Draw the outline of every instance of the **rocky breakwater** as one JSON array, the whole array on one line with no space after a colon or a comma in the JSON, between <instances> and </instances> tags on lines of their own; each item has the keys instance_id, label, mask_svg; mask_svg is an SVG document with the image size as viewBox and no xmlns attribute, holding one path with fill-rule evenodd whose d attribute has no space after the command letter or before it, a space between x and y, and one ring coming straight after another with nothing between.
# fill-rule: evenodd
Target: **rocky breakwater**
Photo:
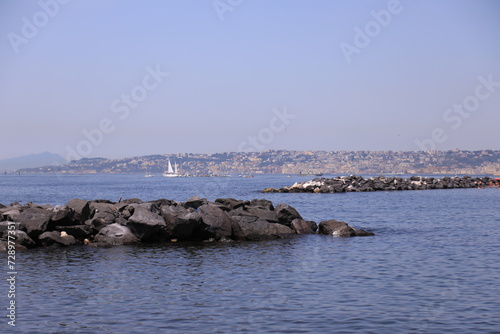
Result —
<instances>
[{"instance_id":1,"label":"rocky breakwater","mask_svg":"<svg viewBox=\"0 0 500 334\"><path fill-rule=\"evenodd\" d=\"M185 202L177 202L166 199L144 202L138 199L129 199L118 202L103 200L88 201L79 199L73 199L63 206L39 205L31 203L23 205L16 203L6 206L0 204L0 251L10 250L15 243L16 249L81 245L120 245L153 242L201 241L228 242L246 240L262 240L288 237L299 234L328 234L336 236L365 236L374 234L361 230L357 230L342 222L331 220L322 222L318 225L312 221L307 221L292 207L286 204L273 205L270 201L263 199L244 201L229 198L217 199L214 203L196 196Z\"/></svg>"},{"instance_id":2,"label":"rocky breakwater","mask_svg":"<svg viewBox=\"0 0 500 334\"><path fill-rule=\"evenodd\" d=\"M459 177L445 177L441 178L413 176L406 179L399 177L388 177L380 176L366 179L360 176L351 176L331 178L316 178L310 181L306 181L278 189L272 188L266 188L262 192L299 193L332 193L355 192L382 191L420 190L437 189L474 188L481 188L487 186L498 186L498 181L489 177L481 177L473 178L469 176Z\"/></svg>"}]
</instances>

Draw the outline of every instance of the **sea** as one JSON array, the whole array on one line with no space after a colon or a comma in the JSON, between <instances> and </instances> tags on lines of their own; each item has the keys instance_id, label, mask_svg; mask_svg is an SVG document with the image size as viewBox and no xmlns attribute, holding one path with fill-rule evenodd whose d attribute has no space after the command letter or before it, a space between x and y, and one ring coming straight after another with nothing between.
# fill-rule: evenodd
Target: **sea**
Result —
<instances>
[{"instance_id":1,"label":"sea","mask_svg":"<svg viewBox=\"0 0 500 334\"><path fill-rule=\"evenodd\" d=\"M278 188L309 179L303 176L269 175L218 177L167 178L158 176L147 178L140 174L114 175L21 175L0 175L0 203L7 205L12 202L63 205L72 198L117 200L129 198L151 200L163 198L184 201L195 195L213 200L220 198L252 199L263 198L295 207L307 221L340 220L375 233L373 237L339 238L326 235L308 235L262 242L151 244L105 248L81 247L54 249L33 249L16 253L16 327L8 325L7 254L1 255L0 267L4 278L0 287L0 333L500 333L500 190L495 188L322 194L264 193L259 191L268 187Z\"/></svg>"}]
</instances>

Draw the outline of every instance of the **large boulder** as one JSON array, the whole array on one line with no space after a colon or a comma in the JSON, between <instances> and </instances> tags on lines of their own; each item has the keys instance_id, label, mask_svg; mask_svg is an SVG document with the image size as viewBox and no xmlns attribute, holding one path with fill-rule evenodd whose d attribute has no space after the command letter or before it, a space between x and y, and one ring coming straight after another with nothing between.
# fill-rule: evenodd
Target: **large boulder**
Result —
<instances>
[{"instance_id":1,"label":"large boulder","mask_svg":"<svg viewBox=\"0 0 500 334\"><path fill-rule=\"evenodd\" d=\"M274 211L275 209L273 204L271 201L264 199L252 199L248 205L248 206L259 207L263 208L266 210Z\"/></svg>"},{"instance_id":2,"label":"large boulder","mask_svg":"<svg viewBox=\"0 0 500 334\"><path fill-rule=\"evenodd\" d=\"M240 216L253 217L253 221L257 220L258 218L263 219L271 223L280 223L275 211L269 210L264 207L258 206L249 206L247 207L240 207L236 209L229 212L228 213L229 216Z\"/></svg>"},{"instance_id":3,"label":"large boulder","mask_svg":"<svg viewBox=\"0 0 500 334\"><path fill-rule=\"evenodd\" d=\"M71 208L67 206L56 206L51 210L53 210L53 214L51 220L51 225L54 226L69 226L74 224L74 210Z\"/></svg>"},{"instance_id":4,"label":"large boulder","mask_svg":"<svg viewBox=\"0 0 500 334\"><path fill-rule=\"evenodd\" d=\"M56 231L51 231L53 232L44 232L44 233L40 235L38 239L42 246L48 247L49 246L55 245L62 246L66 247L79 244L79 242L72 236L65 233Z\"/></svg>"},{"instance_id":5,"label":"large boulder","mask_svg":"<svg viewBox=\"0 0 500 334\"><path fill-rule=\"evenodd\" d=\"M91 219L85 222L85 224L91 226L97 233L101 229L106 226L114 223L119 214L118 210L113 204L109 203L95 202L90 202L91 215Z\"/></svg>"},{"instance_id":6,"label":"large boulder","mask_svg":"<svg viewBox=\"0 0 500 334\"><path fill-rule=\"evenodd\" d=\"M232 219L221 209L215 205L211 204L206 204L198 207L198 212L201 217L201 222L194 232L195 237L203 240L207 240L213 238L218 240L224 237L230 237L232 233Z\"/></svg>"},{"instance_id":7,"label":"large boulder","mask_svg":"<svg viewBox=\"0 0 500 334\"><path fill-rule=\"evenodd\" d=\"M161 206L161 214L165 221L167 233L172 239L186 240L191 238L195 230L200 224L202 219L199 213L190 211L182 206Z\"/></svg>"},{"instance_id":8,"label":"large boulder","mask_svg":"<svg viewBox=\"0 0 500 334\"><path fill-rule=\"evenodd\" d=\"M25 225L27 234L35 241L40 235L46 231L52 216L52 212L44 209L38 208L28 208L21 212L19 216L19 221Z\"/></svg>"},{"instance_id":9,"label":"large boulder","mask_svg":"<svg viewBox=\"0 0 500 334\"><path fill-rule=\"evenodd\" d=\"M5 221L1 221L0 224L0 234L7 230L8 230L10 225L14 225L16 230L19 230L26 231L26 229L23 223L19 222Z\"/></svg>"},{"instance_id":10,"label":"large boulder","mask_svg":"<svg viewBox=\"0 0 500 334\"><path fill-rule=\"evenodd\" d=\"M257 220L250 222L242 216L233 216L235 227L233 227L233 236L235 239L246 240L265 240L270 239L283 238L296 233L288 227L281 224L275 223L270 223L263 219L258 218Z\"/></svg>"},{"instance_id":11,"label":"large boulder","mask_svg":"<svg viewBox=\"0 0 500 334\"><path fill-rule=\"evenodd\" d=\"M150 203L146 203L142 204L133 204L134 208L133 213L126 224L141 241L164 241L168 236L165 220L156 212L158 208Z\"/></svg>"},{"instance_id":12,"label":"large boulder","mask_svg":"<svg viewBox=\"0 0 500 334\"><path fill-rule=\"evenodd\" d=\"M349 237L356 236L356 230L348 225L347 223L341 221L333 220L325 221L320 222L319 227L319 233L341 237Z\"/></svg>"},{"instance_id":13,"label":"large boulder","mask_svg":"<svg viewBox=\"0 0 500 334\"><path fill-rule=\"evenodd\" d=\"M83 240L85 239L92 238L91 237L93 233L93 229L91 226L87 225L74 225L72 226L57 226L56 225L55 230L61 232L66 232L67 234L72 236L79 240Z\"/></svg>"},{"instance_id":14,"label":"large boulder","mask_svg":"<svg viewBox=\"0 0 500 334\"><path fill-rule=\"evenodd\" d=\"M10 250L9 248L9 244L7 240L0 240L0 253L4 253L9 251ZM15 244L15 250L18 251L27 250L27 247L24 246L19 244ZM11 247L13 245L11 244L10 244ZM11 248L12 250L12 247Z\"/></svg>"},{"instance_id":15,"label":"large boulder","mask_svg":"<svg viewBox=\"0 0 500 334\"><path fill-rule=\"evenodd\" d=\"M76 222L80 222L82 223L89 219L90 217L90 209L89 202L81 199L71 199L65 206L71 208L74 212L74 218Z\"/></svg>"},{"instance_id":16,"label":"large boulder","mask_svg":"<svg viewBox=\"0 0 500 334\"><path fill-rule=\"evenodd\" d=\"M292 225L292 229L298 234L314 234L315 232L312 228L310 222L306 222L305 220L301 219L294 219L291 224Z\"/></svg>"},{"instance_id":17,"label":"large boulder","mask_svg":"<svg viewBox=\"0 0 500 334\"><path fill-rule=\"evenodd\" d=\"M13 221L18 222L21 214L20 207L9 207L5 208L0 211L2 218L2 220L7 221Z\"/></svg>"},{"instance_id":18,"label":"large boulder","mask_svg":"<svg viewBox=\"0 0 500 334\"><path fill-rule=\"evenodd\" d=\"M126 226L115 223L102 228L93 240L97 243L100 243L108 245L117 245L134 244L139 243L140 240L132 233L131 229Z\"/></svg>"},{"instance_id":19,"label":"large boulder","mask_svg":"<svg viewBox=\"0 0 500 334\"><path fill-rule=\"evenodd\" d=\"M14 241L16 245L21 245L27 248L32 248L36 246L35 242L23 231L19 230L7 230L3 232L3 237L7 240L9 240L9 236L11 237L10 240Z\"/></svg>"},{"instance_id":20,"label":"large boulder","mask_svg":"<svg viewBox=\"0 0 500 334\"><path fill-rule=\"evenodd\" d=\"M231 198L219 198L215 200L215 203L220 204L222 209L226 211L230 211L244 206L249 203L248 201L244 201L238 200Z\"/></svg>"},{"instance_id":21,"label":"large boulder","mask_svg":"<svg viewBox=\"0 0 500 334\"><path fill-rule=\"evenodd\" d=\"M208 204L208 200L205 198L200 198L200 197L196 195L186 201L183 205L185 208L189 208L198 209L200 206Z\"/></svg>"},{"instance_id":22,"label":"large boulder","mask_svg":"<svg viewBox=\"0 0 500 334\"><path fill-rule=\"evenodd\" d=\"M292 221L296 219L303 219L301 215L298 213L296 209L286 204L281 203L276 206L275 211L277 216L279 220L279 223L287 226L290 227L292 226Z\"/></svg>"}]
</instances>

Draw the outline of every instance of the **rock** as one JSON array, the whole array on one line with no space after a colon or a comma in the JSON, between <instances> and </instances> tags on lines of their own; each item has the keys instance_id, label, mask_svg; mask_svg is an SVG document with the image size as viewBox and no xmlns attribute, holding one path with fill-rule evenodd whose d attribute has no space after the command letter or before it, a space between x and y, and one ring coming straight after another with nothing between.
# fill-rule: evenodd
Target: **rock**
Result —
<instances>
[{"instance_id":1,"label":"rock","mask_svg":"<svg viewBox=\"0 0 500 334\"><path fill-rule=\"evenodd\" d=\"M273 203L271 201L264 199L252 199L254 200L250 201L249 206L255 207L253 206L264 208L262 209L273 211L275 210Z\"/></svg>"},{"instance_id":2,"label":"rock","mask_svg":"<svg viewBox=\"0 0 500 334\"><path fill-rule=\"evenodd\" d=\"M120 225L115 223L102 228L99 232L94 239L95 242L104 244L109 245L119 245L134 244L139 243L140 240L134 235L130 228L126 226Z\"/></svg>"},{"instance_id":3,"label":"rock","mask_svg":"<svg viewBox=\"0 0 500 334\"><path fill-rule=\"evenodd\" d=\"M123 200L118 203L114 204L116 205L121 203L129 205L127 204L140 204L144 202L140 199L136 198L130 198L132 199L127 199Z\"/></svg>"},{"instance_id":4,"label":"rock","mask_svg":"<svg viewBox=\"0 0 500 334\"><path fill-rule=\"evenodd\" d=\"M150 202L155 205L157 207L161 209L164 206L176 206L180 203L175 202L175 201L167 199L158 199Z\"/></svg>"},{"instance_id":5,"label":"rock","mask_svg":"<svg viewBox=\"0 0 500 334\"><path fill-rule=\"evenodd\" d=\"M209 204L205 204L198 208L198 212L201 217L201 222L194 232L194 237L199 239L206 240L214 237L217 241L223 237L230 237L232 233L231 218L223 210L218 207L214 205Z\"/></svg>"},{"instance_id":6,"label":"rock","mask_svg":"<svg viewBox=\"0 0 500 334\"><path fill-rule=\"evenodd\" d=\"M146 203L142 204L135 204L133 215L131 216L126 224L141 241L164 241L168 236L165 220L156 212L157 208L151 203Z\"/></svg>"},{"instance_id":7,"label":"rock","mask_svg":"<svg viewBox=\"0 0 500 334\"><path fill-rule=\"evenodd\" d=\"M291 224L293 230L298 234L313 234L315 233L311 227L310 223L309 223L302 219L294 219Z\"/></svg>"},{"instance_id":8,"label":"rock","mask_svg":"<svg viewBox=\"0 0 500 334\"><path fill-rule=\"evenodd\" d=\"M231 198L220 198L215 200L215 203L218 203L225 207L227 210L224 211L229 211L245 206L245 204L249 204L249 202L248 201L244 201L238 200Z\"/></svg>"},{"instance_id":9,"label":"rock","mask_svg":"<svg viewBox=\"0 0 500 334\"><path fill-rule=\"evenodd\" d=\"M18 230L26 231L26 228L24 224L20 222L5 221L1 221L0 224L0 233L1 235L4 231L8 230L9 225L15 225L15 229Z\"/></svg>"},{"instance_id":10,"label":"rock","mask_svg":"<svg viewBox=\"0 0 500 334\"><path fill-rule=\"evenodd\" d=\"M57 226L56 225L55 230L61 232L63 231L79 240L84 240L82 239L90 238L93 232L93 228L91 226L87 225L74 225L72 226Z\"/></svg>"},{"instance_id":11,"label":"rock","mask_svg":"<svg viewBox=\"0 0 500 334\"><path fill-rule=\"evenodd\" d=\"M244 220L240 219L240 217L236 217L235 222L239 228L234 228L234 234L237 239L244 240L249 240L253 241L262 240L281 238L294 234L293 230L283 225L275 223L269 223L263 219L258 219L253 222L248 222Z\"/></svg>"},{"instance_id":12,"label":"rock","mask_svg":"<svg viewBox=\"0 0 500 334\"><path fill-rule=\"evenodd\" d=\"M318 229L318 224L317 226L316 222L312 221L306 221L309 225L312 231L313 230L315 233Z\"/></svg>"},{"instance_id":13,"label":"rock","mask_svg":"<svg viewBox=\"0 0 500 334\"><path fill-rule=\"evenodd\" d=\"M0 203L0 209L6 208L6 206Z\"/></svg>"},{"instance_id":14,"label":"rock","mask_svg":"<svg viewBox=\"0 0 500 334\"><path fill-rule=\"evenodd\" d=\"M198 196L193 196L193 197L186 201L183 205L185 208L191 208L198 209L199 207L208 203L207 199L203 198L203 199Z\"/></svg>"},{"instance_id":15,"label":"rock","mask_svg":"<svg viewBox=\"0 0 500 334\"><path fill-rule=\"evenodd\" d=\"M7 240L8 240L8 236L14 237L14 239L11 238L12 241L15 241L16 246L19 245L23 246L27 248L32 248L36 246L35 242L26 234L26 232L19 230L7 230L3 232L3 237Z\"/></svg>"},{"instance_id":16,"label":"rock","mask_svg":"<svg viewBox=\"0 0 500 334\"><path fill-rule=\"evenodd\" d=\"M319 227L319 234L325 234L342 237L349 237L356 236L356 231L346 223L341 221L334 220L324 221L320 222Z\"/></svg>"},{"instance_id":17,"label":"rock","mask_svg":"<svg viewBox=\"0 0 500 334\"><path fill-rule=\"evenodd\" d=\"M52 213L44 209L38 208L28 208L22 212L19 216L19 221L23 223L26 228L27 234L34 240L38 239L39 236L46 231L52 216Z\"/></svg>"},{"instance_id":18,"label":"rock","mask_svg":"<svg viewBox=\"0 0 500 334\"><path fill-rule=\"evenodd\" d=\"M182 206L161 206L161 214L165 221L167 233L170 237L175 239L186 240L191 238L193 234L195 229L200 225L202 219L199 213L195 212L191 212Z\"/></svg>"},{"instance_id":19,"label":"rock","mask_svg":"<svg viewBox=\"0 0 500 334\"><path fill-rule=\"evenodd\" d=\"M61 232L55 231L51 231L53 232L44 232L44 233L40 235L38 239L41 244L46 247L54 245L62 246L66 247L79 244L79 243L73 236L69 235L61 236Z\"/></svg>"},{"instance_id":20,"label":"rock","mask_svg":"<svg viewBox=\"0 0 500 334\"><path fill-rule=\"evenodd\" d=\"M272 211L261 206L251 206L244 209L243 211L244 212L238 211L242 209L236 210L236 212L241 212L240 216L241 215L247 215L254 216L259 218L264 219L270 223L278 223L280 222L278 217L275 211Z\"/></svg>"},{"instance_id":21,"label":"rock","mask_svg":"<svg viewBox=\"0 0 500 334\"><path fill-rule=\"evenodd\" d=\"M281 203L276 206L275 211L279 220L279 223L287 226L290 227L292 226L292 221L295 219L302 219L302 216L298 213L296 209L286 204Z\"/></svg>"},{"instance_id":22,"label":"rock","mask_svg":"<svg viewBox=\"0 0 500 334\"><path fill-rule=\"evenodd\" d=\"M71 208L74 212L74 218L76 222L84 222L90 218L90 209L89 202L81 199L71 199L65 206Z\"/></svg>"},{"instance_id":23,"label":"rock","mask_svg":"<svg viewBox=\"0 0 500 334\"><path fill-rule=\"evenodd\" d=\"M0 240L0 252L1 252L5 253L9 251L9 246L8 241L4 240ZM19 244L15 244L15 250L17 251L21 251L26 250L28 249L24 246Z\"/></svg>"},{"instance_id":24,"label":"rock","mask_svg":"<svg viewBox=\"0 0 500 334\"><path fill-rule=\"evenodd\" d=\"M366 231L363 229L360 229L356 230L356 236L362 237L367 236L374 236L375 234L371 232Z\"/></svg>"},{"instance_id":25,"label":"rock","mask_svg":"<svg viewBox=\"0 0 500 334\"><path fill-rule=\"evenodd\" d=\"M71 208L67 206L57 206L53 208L53 215L51 219L51 225L55 226L60 225L67 226L75 224L73 218L74 214L74 210Z\"/></svg>"},{"instance_id":26,"label":"rock","mask_svg":"<svg viewBox=\"0 0 500 334\"><path fill-rule=\"evenodd\" d=\"M3 210L2 211L2 217L4 221L11 221L18 222L21 213L19 209L20 208L12 207L11 208L7 208Z\"/></svg>"},{"instance_id":27,"label":"rock","mask_svg":"<svg viewBox=\"0 0 500 334\"><path fill-rule=\"evenodd\" d=\"M91 219L85 222L86 225L89 225L97 232L104 227L113 223L114 223L119 214L118 210L114 205L109 203L95 202L94 201L90 203Z\"/></svg>"}]
</instances>

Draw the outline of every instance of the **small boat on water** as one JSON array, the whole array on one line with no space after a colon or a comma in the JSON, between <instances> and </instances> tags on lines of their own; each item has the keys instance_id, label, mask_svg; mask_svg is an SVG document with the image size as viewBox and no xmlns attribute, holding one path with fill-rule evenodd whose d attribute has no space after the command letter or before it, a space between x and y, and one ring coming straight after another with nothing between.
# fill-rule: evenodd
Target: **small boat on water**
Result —
<instances>
[{"instance_id":1,"label":"small boat on water","mask_svg":"<svg viewBox=\"0 0 500 334\"><path fill-rule=\"evenodd\" d=\"M146 174L145 177L147 178L154 177L154 175L152 174Z\"/></svg>"},{"instance_id":2,"label":"small boat on water","mask_svg":"<svg viewBox=\"0 0 500 334\"><path fill-rule=\"evenodd\" d=\"M168 169L163 174L164 177L178 177L180 176L178 172L178 167L176 162L174 165L176 167L172 168L172 165L169 158L168 160Z\"/></svg>"},{"instance_id":3,"label":"small boat on water","mask_svg":"<svg viewBox=\"0 0 500 334\"><path fill-rule=\"evenodd\" d=\"M324 173L320 173L308 172L299 172L298 176L317 176L319 177L324 175Z\"/></svg>"}]
</instances>

